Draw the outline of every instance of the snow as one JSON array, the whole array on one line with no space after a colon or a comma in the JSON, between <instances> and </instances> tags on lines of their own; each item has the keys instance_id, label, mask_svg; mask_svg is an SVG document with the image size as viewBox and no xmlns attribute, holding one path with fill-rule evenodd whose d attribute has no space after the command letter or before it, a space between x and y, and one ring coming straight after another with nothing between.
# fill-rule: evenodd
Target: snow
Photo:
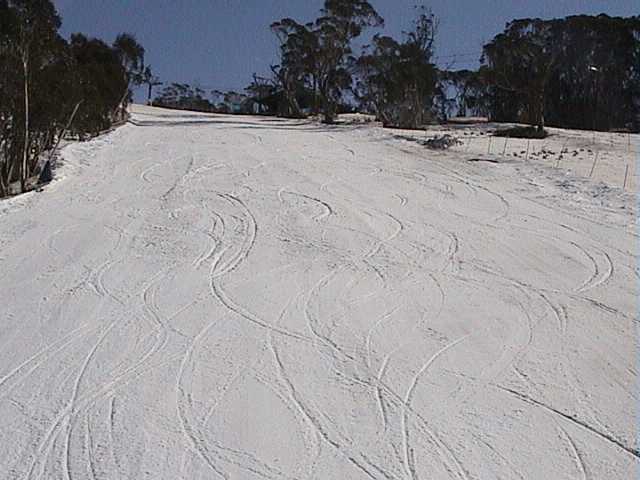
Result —
<instances>
[{"instance_id":1,"label":"snow","mask_svg":"<svg viewBox=\"0 0 640 480\"><path fill-rule=\"evenodd\" d=\"M639 458L634 411L638 402L636 347L635 177L622 189L619 163L631 164L639 138L597 133L595 141L604 163L590 179L589 132L561 131L531 147L529 159L512 156L527 146L498 139L488 150L487 125L435 128L426 133L399 132L356 121L331 128L314 122L254 117L194 114L134 106L132 123L94 141L67 145L59 178L42 191L0 202L0 479L470 479L634 479ZM464 143L445 151L430 150L413 140L454 131ZM562 146L572 152L555 165ZM542 145L556 156L543 159Z\"/></svg>"}]
</instances>

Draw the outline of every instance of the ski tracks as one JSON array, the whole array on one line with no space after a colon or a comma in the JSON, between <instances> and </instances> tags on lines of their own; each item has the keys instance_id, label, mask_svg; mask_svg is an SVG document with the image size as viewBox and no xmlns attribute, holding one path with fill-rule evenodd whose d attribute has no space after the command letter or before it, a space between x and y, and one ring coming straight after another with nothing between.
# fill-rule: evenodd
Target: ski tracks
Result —
<instances>
[{"instance_id":1,"label":"ski tracks","mask_svg":"<svg viewBox=\"0 0 640 480\"><path fill-rule=\"evenodd\" d=\"M535 476L536 468L581 480L598 479L605 464L614 476L640 457L623 423L611 406L597 403L607 392L590 392L591 384L627 394L635 369L625 364L623 338L637 325L627 280L637 280L631 247L613 236L614 209L599 217L577 204L555 205L541 197L527 198L518 192L530 192L510 166L473 167L455 154L415 148L400 155L387 134L372 127L326 131L284 121L215 116L189 121L193 114L164 112L154 128L127 127L110 153L93 162L75 161L80 190L63 198L45 190L46 208L30 200L28 215L53 219L31 239L37 253L55 260L29 282L9 256L1 260L33 303L9 315L10 329L22 313L36 343L3 370L0 382L2 413L20 412L30 424L15 431L20 451L5 447L15 465L0 465L10 478L70 480L141 477L300 480L339 476L380 480L473 479L488 476L522 478ZM611 379L591 378L587 362L605 357ZM519 443L529 435L544 435L533 452ZM112 220L97 235L89 232L105 214ZM36 287L49 281L54 294L37 295ZM0 351L9 359L16 330ZM70 221L54 215L68 207ZM257 432L243 432L243 417ZM86 143L82 155L97 153ZM597 350L597 341L616 352ZM93 241L100 255L85 246Z\"/></svg>"}]
</instances>

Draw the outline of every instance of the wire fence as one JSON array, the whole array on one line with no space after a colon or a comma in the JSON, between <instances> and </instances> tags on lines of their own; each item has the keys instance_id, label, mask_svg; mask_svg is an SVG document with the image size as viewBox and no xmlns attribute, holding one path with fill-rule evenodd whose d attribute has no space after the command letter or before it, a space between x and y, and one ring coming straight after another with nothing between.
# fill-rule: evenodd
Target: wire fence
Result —
<instances>
[{"instance_id":1,"label":"wire fence","mask_svg":"<svg viewBox=\"0 0 640 480\"><path fill-rule=\"evenodd\" d=\"M577 131L549 128L550 136L544 139L523 139L492 136L495 126L490 124L459 127L432 127L427 130L426 135L451 133L463 142L456 148L465 153L505 160L517 160L529 163L547 165L584 178L589 178L594 181L621 188L630 193L635 193L640 181L637 146L640 142L640 135L627 133Z\"/></svg>"}]
</instances>

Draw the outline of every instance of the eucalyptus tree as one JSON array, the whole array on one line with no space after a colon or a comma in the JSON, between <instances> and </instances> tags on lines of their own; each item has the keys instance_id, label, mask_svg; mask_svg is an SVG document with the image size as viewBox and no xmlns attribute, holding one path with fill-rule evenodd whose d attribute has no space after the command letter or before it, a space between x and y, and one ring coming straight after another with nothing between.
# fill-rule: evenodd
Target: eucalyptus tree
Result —
<instances>
[{"instance_id":1,"label":"eucalyptus tree","mask_svg":"<svg viewBox=\"0 0 640 480\"><path fill-rule=\"evenodd\" d=\"M147 86L147 104L151 106L153 95L153 91L154 87L160 86L164 82L161 82L159 77L154 74L150 66L145 66L140 78L140 84Z\"/></svg>"},{"instance_id":2,"label":"eucalyptus tree","mask_svg":"<svg viewBox=\"0 0 640 480\"><path fill-rule=\"evenodd\" d=\"M245 90L252 101L257 105L259 114L277 114L278 110L279 98L281 94L277 83L272 79L261 77L255 74L254 73L252 82L247 86Z\"/></svg>"},{"instance_id":3,"label":"eucalyptus tree","mask_svg":"<svg viewBox=\"0 0 640 480\"><path fill-rule=\"evenodd\" d=\"M140 46L130 52L123 40L120 51L96 39L89 39L82 35L73 35L70 42L60 36L61 20L51 0L0 0L0 197L15 191L15 182L19 183L19 190L26 191L29 181L42 167L67 129L80 136L97 132L111 126L128 88L128 75L124 65L130 65L135 70L135 57L141 50Z\"/></svg>"},{"instance_id":4,"label":"eucalyptus tree","mask_svg":"<svg viewBox=\"0 0 640 480\"><path fill-rule=\"evenodd\" d=\"M489 99L487 85L483 78L482 71L464 69L462 70L441 70L438 72L439 84L439 91L446 99L447 116L453 113L458 116L489 116Z\"/></svg>"},{"instance_id":5,"label":"eucalyptus tree","mask_svg":"<svg viewBox=\"0 0 640 480\"><path fill-rule=\"evenodd\" d=\"M552 20L522 19L508 23L506 29L485 46L481 71L488 85L491 102L492 117L499 121L523 121L541 128L547 123L554 126L591 129L640 128L640 17L621 18L604 15L593 16L581 15Z\"/></svg>"},{"instance_id":6,"label":"eucalyptus tree","mask_svg":"<svg viewBox=\"0 0 640 480\"><path fill-rule=\"evenodd\" d=\"M59 108L42 108L51 99L43 89L47 88L48 82L54 82L58 88L68 77L63 74L65 42L58 33L61 21L51 0L5 0L0 3L0 68L3 74L0 82L0 194L6 194L12 181L18 178L22 191L26 190L27 180L36 166L39 152L45 149L50 142L63 110ZM63 104L68 91L65 87L56 101ZM58 76L51 75L53 70L58 70Z\"/></svg>"},{"instance_id":7,"label":"eucalyptus tree","mask_svg":"<svg viewBox=\"0 0 640 480\"><path fill-rule=\"evenodd\" d=\"M137 40L134 35L127 33L120 33L112 45L117 54L123 68L126 87L122 100L125 103L131 100L133 88L142 84L144 79L145 64L144 63L145 49Z\"/></svg>"},{"instance_id":8,"label":"eucalyptus tree","mask_svg":"<svg viewBox=\"0 0 640 480\"><path fill-rule=\"evenodd\" d=\"M202 89L198 87L183 83L171 83L165 87L153 101L153 105L166 108L207 112L212 112L216 110L215 106L207 97L207 93ZM222 92L216 92L222 95Z\"/></svg>"},{"instance_id":9,"label":"eucalyptus tree","mask_svg":"<svg viewBox=\"0 0 640 480\"><path fill-rule=\"evenodd\" d=\"M495 90L496 109L506 107L511 114L516 108L521 119L542 130L545 124L544 108L546 100L547 86L553 70L558 64L560 49L554 38L552 24L541 19L511 21L504 32L498 35L483 48L483 62L487 64L487 77ZM508 102L503 102L503 93L507 94Z\"/></svg>"},{"instance_id":10,"label":"eucalyptus tree","mask_svg":"<svg viewBox=\"0 0 640 480\"><path fill-rule=\"evenodd\" d=\"M385 126L394 126L408 128L418 128L433 117L433 103L437 82L437 70L433 62L434 44L437 26L437 22L434 16L426 10L422 9L415 20L413 29L404 34L404 39L400 42L388 36L375 35L372 43L359 58L354 59L353 67L357 74L356 97L362 105L374 111Z\"/></svg>"},{"instance_id":11,"label":"eucalyptus tree","mask_svg":"<svg viewBox=\"0 0 640 480\"><path fill-rule=\"evenodd\" d=\"M352 53L352 42L361 35L366 28L383 26L384 20L367 0L326 0L320 16L315 22L315 34L318 38L317 45L315 75L317 79L318 94L322 105L322 111L326 124L334 121L343 92L350 88L352 84L352 78L348 63L350 57Z\"/></svg>"},{"instance_id":12,"label":"eucalyptus tree","mask_svg":"<svg viewBox=\"0 0 640 480\"><path fill-rule=\"evenodd\" d=\"M599 129L604 130L615 128L640 128L640 16L625 18L604 15L592 16L581 15L553 21L555 42L561 46L560 61L549 82L546 109L548 121L555 125L564 125L571 128Z\"/></svg>"},{"instance_id":13,"label":"eucalyptus tree","mask_svg":"<svg viewBox=\"0 0 640 480\"><path fill-rule=\"evenodd\" d=\"M271 28L280 40L281 63L273 68L273 72L283 91L285 102L285 115L298 116L302 113L297 99L305 89L312 91L314 110L320 110L326 123L334 122L342 96L352 85L352 78L349 66L349 60L352 53L352 42L364 32L365 28L383 26L383 20L370 3L366 0L326 0L319 16L314 22L301 24L290 18L286 18L272 24Z\"/></svg>"},{"instance_id":14,"label":"eucalyptus tree","mask_svg":"<svg viewBox=\"0 0 640 480\"><path fill-rule=\"evenodd\" d=\"M120 119L121 112L123 91L127 92L128 84L118 51L100 39L90 38L82 34L72 34L70 42L70 50L75 62L75 74L78 80L78 93L82 102L72 129L78 136L94 135L110 127L113 122Z\"/></svg>"},{"instance_id":15,"label":"eucalyptus tree","mask_svg":"<svg viewBox=\"0 0 640 480\"><path fill-rule=\"evenodd\" d=\"M317 52L317 38L311 28L311 24L303 25L290 18L286 18L272 24L271 29L280 42L280 63L271 67L275 83L279 86L281 97L278 107L278 115L291 118L300 118L304 116L302 109L298 100L301 92L305 89L307 80L315 74L312 64Z\"/></svg>"}]
</instances>

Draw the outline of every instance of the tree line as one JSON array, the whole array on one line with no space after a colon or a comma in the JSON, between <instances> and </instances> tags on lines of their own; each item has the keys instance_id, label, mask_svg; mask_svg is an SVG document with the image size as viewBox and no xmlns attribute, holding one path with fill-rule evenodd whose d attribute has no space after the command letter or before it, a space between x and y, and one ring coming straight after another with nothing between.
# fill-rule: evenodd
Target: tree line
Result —
<instances>
[{"instance_id":1,"label":"tree line","mask_svg":"<svg viewBox=\"0 0 640 480\"><path fill-rule=\"evenodd\" d=\"M325 123L333 123L339 113L353 111L372 113L387 127L416 128L454 116L485 116L494 121L527 123L542 131L545 125L581 129L640 131L640 16L626 18L582 15L550 20L520 19L507 23L506 28L483 47L478 70L455 70L436 67L434 53L439 20L427 9L418 7L411 28L398 39L375 31L384 27L384 20L367 0L325 0L316 19L304 23L287 17L274 22L269 27L278 41L278 61L266 76L255 76L244 92L209 90L181 83L167 84L153 100L154 105L207 112L265 114L293 118L320 115ZM105 130L124 117L135 86L146 86L150 104L154 88L162 84L145 62L145 50L131 34L120 34L112 45L79 33L65 39L58 33L62 22L51 0L0 0L0 196L6 195L17 182L22 192L64 134L84 138ZM357 53L354 44L366 32L370 41Z\"/></svg>"},{"instance_id":2,"label":"tree line","mask_svg":"<svg viewBox=\"0 0 640 480\"><path fill-rule=\"evenodd\" d=\"M144 49L131 34L120 34L111 46L100 39L88 37L80 33L74 34L67 40L60 35L61 20L51 0L0 0L0 197L27 190L31 178L43 168L55 146L65 134L86 138L111 127L113 123L123 119L135 85L141 84L145 77Z\"/></svg>"},{"instance_id":3,"label":"tree line","mask_svg":"<svg viewBox=\"0 0 640 480\"><path fill-rule=\"evenodd\" d=\"M569 128L606 130L617 129L640 131L640 16L626 18L583 15L551 20L531 19L515 20L483 47L478 70L455 70L437 67L433 59L439 20L424 7L418 8L411 29L397 39L376 32L361 52L354 52L354 42L366 31L384 27L384 20L367 0L326 0L317 19L304 23L285 17L269 26L279 42L279 62L271 66L269 76L255 76L244 92L208 92L183 84L169 84L155 100L156 105L216 112L259 113L292 118L321 115L325 123L334 123L337 113L355 110L374 114L387 127L415 128L455 116L482 116L498 122L527 123L542 131L545 125Z\"/></svg>"},{"instance_id":4,"label":"tree line","mask_svg":"<svg viewBox=\"0 0 640 480\"><path fill-rule=\"evenodd\" d=\"M479 94L479 103L496 121L521 121L543 128L545 124L568 128L608 130L613 129L629 129L637 131L640 127L640 17L616 18L605 15L591 16L583 15L551 20L529 19L516 20L508 24L505 30L484 46L481 69L476 74L484 81L485 89Z\"/></svg>"},{"instance_id":5,"label":"tree line","mask_svg":"<svg viewBox=\"0 0 640 480\"><path fill-rule=\"evenodd\" d=\"M368 29L382 27L385 22L367 0L326 0L316 19L304 24L288 17L272 23L270 27L279 42L279 63L272 65L270 75L266 77L255 76L244 93L230 92L206 92L196 87L176 83L166 86L152 104L159 106L216 112L257 113L293 118L303 118L309 115L321 114L325 123L333 123L339 113L357 109L375 110L386 124L416 127L429 118L430 103L436 83L436 70L431 60L436 27L434 17L424 9L420 10L413 29L401 42L385 36L376 35L371 46L360 56L354 55L353 42Z\"/></svg>"},{"instance_id":6,"label":"tree line","mask_svg":"<svg viewBox=\"0 0 640 480\"><path fill-rule=\"evenodd\" d=\"M358 110L374 113L385 126L414 128L455 115L485 116L494 121L528 123L540 130L546 125L568 128L608 130L615 129L640 131L640 16L627 18L583 15L551 20L521 19L508 23L505 29L484 46L478 70L454 70L438 68L434 62L434 49L438 20L426 8L419 8L412 27L400 40L377 33L359 55L352 54L351 43L367 28L382 27L385 23L366 0L326 0L321 16L313 22L301 24L291 19L283 19L270 26L280 41L280 63L272 68L274 75L269 88L252 84L249 90L265 94L267 99L280 96L274 111L281 116L303 117L310 102L312 113L322 112L325 122L332 122L345 94L350 94Z\"/></svg>"}]
</instances>

